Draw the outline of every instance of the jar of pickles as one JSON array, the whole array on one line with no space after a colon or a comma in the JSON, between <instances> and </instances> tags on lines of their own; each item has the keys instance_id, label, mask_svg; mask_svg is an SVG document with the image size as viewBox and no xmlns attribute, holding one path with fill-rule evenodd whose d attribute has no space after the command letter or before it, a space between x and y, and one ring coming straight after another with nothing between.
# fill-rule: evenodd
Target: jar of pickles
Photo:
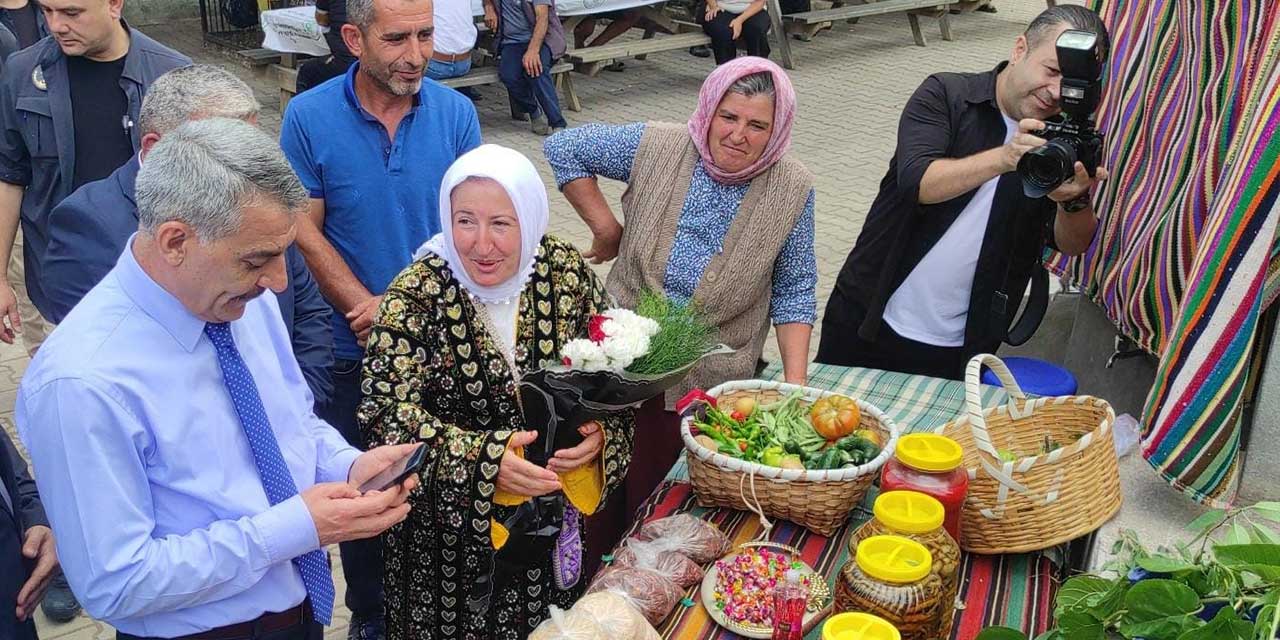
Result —
<instances>
[{"instance_id":1,"label":"jar of pickles","mask_svg":"<svg viewBox=\"0 0 1280 640\"><path fill-rule=\"evenodd\" d=\"M943 594L941 580L931 572L932 563L929 551L919 543L900 536L872 536L859 543L854 559L844 566L837 581L834 609L836 613L850 611L868 613L884 619L900 632L902 640L937 640Z\"/></svg>"},{"instance_id":2,"label":"jar of pickles","mask_svg":"<svg viewBox=\"0 0 1280 640\"><path fill-rule=\"evenodd\" d=\"M919 542L929 551L931 558L931 571L942 583L942 597L937 638L950 638L959 583L960 549L957 543L943 528L944 509L941 503L933 497L914 491L891 491L878 495L873 507L873 518L851 535L849 546L851 556L855 556L858 544L864 539L879 535L897 535Z\"/></svg>"},{"instance_id":3,"label":"jar of pickles","mask_svg":"<svg viewBox=\"0 0 1280 640\"><path fill-rule=\"evenodd\" d=\"M883 468L881 482L881 491L906 490L917 491L933 497L943 504L945 512L944 527L958 543L962 541L962 512L968 488L968 472L961 467L963 460L963 450L957 442L944 436L935 434L909 434L898 439L894 457L887 461Z\"/></svg>"}]
</instances>

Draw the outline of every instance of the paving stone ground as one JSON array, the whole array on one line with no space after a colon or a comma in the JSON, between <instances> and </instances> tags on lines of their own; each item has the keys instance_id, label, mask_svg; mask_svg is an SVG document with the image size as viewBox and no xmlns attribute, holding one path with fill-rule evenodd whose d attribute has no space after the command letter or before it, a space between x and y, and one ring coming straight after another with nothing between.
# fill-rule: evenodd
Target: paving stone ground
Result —
<instances>
[{"instance_id":1,"label":"paving stone ground","mask_svg":"<svg viewBox=\"0 0 1280 640\"><path fill-rule=\"evenodd\" d=\"M929 45L915 47L904 15L864 18L856 25L841 24L808 43L791 41L798 68L791 72L799 103L791 150L817 177L816 249L819 269L818 302L820 316L834 279L858 233L891 154L901 107L918 84L930 73L944 70L983 71L1006 57L1014 39L1044 5L1043 0L996 0L998 14L976 13L953 16L954 42L942 41L935 19L922 18ZM627 60L625 72L574 77L583 105L582 113L565 112L571 126L590 122L683 121L693 109L701 81L712 68L712 61L676 51L650 55L646 61ZM551 190L551 231L586 249L591 236L563 197L555 192L551 174L541 156L541 140L508 116L504 90L495 85L480 88L483 99L478 106L484 140L516 148L533 158ZM269 82L211 47L202 45L198 20L143 27L143 31L203 62L219 64L250 81L264 107L261 124L274 132L279 130L279 98ZM13 397L28 360L22 349L0 345L0 420L12 434ZM38 617L41 638L48 640L107 640L115 637L109 626L83 615L68 624L55 624ZM327 633L328 640L345 638L348 613L340 601L334 625ZM605 184L605 193L615 204L623 189L617 184ZM339 595L344 590L340 568L336 573ZM776 357L776 347L771 343L766 357Z\"/></svg>"}]
</instances>

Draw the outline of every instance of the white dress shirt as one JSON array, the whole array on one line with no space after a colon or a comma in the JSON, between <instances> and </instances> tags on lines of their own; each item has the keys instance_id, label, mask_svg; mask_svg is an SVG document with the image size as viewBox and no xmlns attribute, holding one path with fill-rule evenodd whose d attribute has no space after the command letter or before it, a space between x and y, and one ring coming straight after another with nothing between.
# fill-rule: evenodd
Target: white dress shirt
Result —
<instances>
[{"instance_id":1,"label":"white dress shirt","mask_svg":"<svg viewBox=\"0 0 1280 640\"><path fill-rule=\"evenodd\" d=\"M253 619L266 612L285 610L301 603L307 594L292 558L319 547L316 527L300 495L270 507L244 432L224 383L213 345L203 333L204 323L147 275L127 248L114 269L76 306L41 348L21 381L15 412L18 428L37 469L37 483L56 536L60 562L74 592L88 614L132 635L174 637ZM359 452L312 412L312 397L294 357L273 295L261 295L249 303L242 318L230 324L237 347L253 376L274 433L299 492L319 482L344 481Z\"/></svg>"}]
</instances>

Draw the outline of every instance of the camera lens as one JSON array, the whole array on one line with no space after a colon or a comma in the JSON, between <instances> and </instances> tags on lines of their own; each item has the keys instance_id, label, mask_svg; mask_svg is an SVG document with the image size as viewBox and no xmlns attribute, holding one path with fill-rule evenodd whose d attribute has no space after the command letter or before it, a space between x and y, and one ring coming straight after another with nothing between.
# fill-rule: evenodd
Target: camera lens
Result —
<instances>
[{"instance_id":1,"label":"camera lens","mask_svg":"<svg viewBox=\"0 0 1280 640\"><path fill-rule=\"evenodd\" d=\"M1074 165L1077 159L1077 154L1073 144L1068 140L1059 138L1051 140L1044 145L1026 152L1020 160L1017 169L1023 180L1024 192L1028 197L1037 198L1045 196L1074 175Z\"/></svg>"}]
</instances>

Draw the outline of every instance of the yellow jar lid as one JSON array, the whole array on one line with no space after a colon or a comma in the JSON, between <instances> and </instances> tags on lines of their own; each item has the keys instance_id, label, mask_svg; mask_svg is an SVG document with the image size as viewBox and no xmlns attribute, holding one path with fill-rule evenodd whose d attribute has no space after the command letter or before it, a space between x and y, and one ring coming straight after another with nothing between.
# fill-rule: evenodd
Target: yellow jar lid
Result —
<instances>
[{"instance_id":1,"label":"yellow jar lid","mask_svg":"<svg viewBox=\"0 0 1280 640\"><path fill-rule=\"evenodd\" d=\"M905 533L919 534L932 532L943 526L945 511L941 502L931 496L915 491L899 490L883 493L876 498L873 509L874 517L888 528Z\"/></svg>"},{"instance_id":2,"label":"yellow jar lid","mask_svg":"<svg viewBox=\"0 0 1280 640\"><path fill-rule=\"evenodd\" d=\"M901 640L900 632L887 621L879 617L870 614L858 612L846 612L836 614L828 619L824 624L821 636L823 640Z\"/></svg>"},{"instance_id":3,"label":"yellow jar lid","mask_svg":"<svg viewBox=\"0 0 1280 640\"><path fill-rule=\"evenodd\" d=\"M926 577L931 570L932 560L929 551L919 543L900 536L883 535L869 537L859 543L856 554L856 563L861 570L874 579L899 584L916 582Z\"/></svg>"},{"instance_id":4,"label":"yellow jar lid","mask_svg":"<svg viewBox=\"0 0 1280 640\"><path fill-rule=\"evenodd\" d=\"M942 472L954 470L961 465L963 458L963 450L957 442L944 436L935 434L910 434L898 438L895 456L901 462L915 469L928 472Z\"/></svg>"}]
</instances>

